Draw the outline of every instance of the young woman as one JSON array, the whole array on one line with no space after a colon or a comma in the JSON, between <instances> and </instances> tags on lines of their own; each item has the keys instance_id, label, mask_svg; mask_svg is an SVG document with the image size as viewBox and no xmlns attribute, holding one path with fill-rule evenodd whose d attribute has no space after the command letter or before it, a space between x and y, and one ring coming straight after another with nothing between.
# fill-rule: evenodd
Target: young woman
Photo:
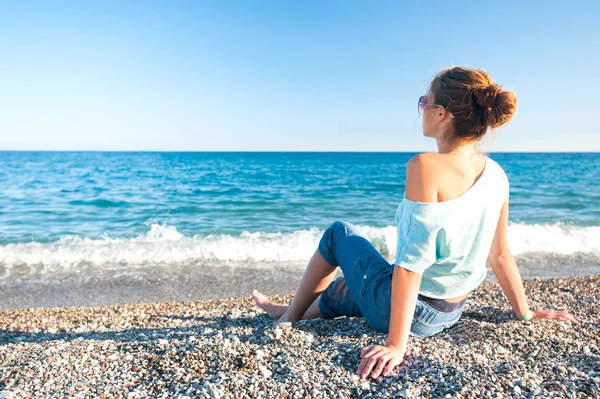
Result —
<instances>
[{"instance_id":1,"label":"young woman","mask_svg":"<svg viewBox=\"0 0 600 399\"><path fill-rule=\"evenodd\" d=\"M421 153L413 158L407 164L405 197L397 209L398 238L396 258L393 264L388 263L369 242L349 223L335 222L325 232L309 263L291 304L287 306L272 302L255 290L253 296L258 306L279 322L322 317L328 319L340 316L363 316L375 328L389 334L385 345L373 345L363 349L357 373L364 377L388 376L403 359L409 336L427 337L450 327L458 321L469 293L482 282L486 274L486 259L491 266L518 319L544 318L572 322L580 321L565 311L539 310L533 311L529 309L518 269L509 249L507 239L509 184L506 174L496 162L477 151L476 143L490 128L495 129L510 121L516 110L516 95L512 92L503 90L482 70L455 67L440 71L432 81L427 94L419 99L418 108L423 115L423 135L437 139L438 153ZM344 276L333 281L337 266L341 267Z\"/></svg>"}]
</instances>

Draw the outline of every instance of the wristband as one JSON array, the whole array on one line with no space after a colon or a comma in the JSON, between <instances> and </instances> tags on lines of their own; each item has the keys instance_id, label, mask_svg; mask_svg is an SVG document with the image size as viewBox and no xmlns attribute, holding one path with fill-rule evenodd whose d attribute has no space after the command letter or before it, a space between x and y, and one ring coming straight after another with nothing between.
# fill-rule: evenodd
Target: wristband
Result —
<instances>
[{"instance_id":1,"label":"wristband","mask_svg":"<svg viewBox=\"0 0 600 399\"><path fill-rule=\"evenodd\" d=\"M516 318L520 321L528 321L532 319L533 319L534 315L532 311L530 310L529 310L522 316Z\"/></svg>"}]
</instances>

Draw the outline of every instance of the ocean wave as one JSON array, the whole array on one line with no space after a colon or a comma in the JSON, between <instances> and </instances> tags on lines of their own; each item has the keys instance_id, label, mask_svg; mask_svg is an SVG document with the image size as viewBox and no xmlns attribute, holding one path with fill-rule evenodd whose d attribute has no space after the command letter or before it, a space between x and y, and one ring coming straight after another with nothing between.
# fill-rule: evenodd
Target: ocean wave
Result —
<instances>
[{"instance_id":1,"label":"ocean wave","mask_svg":"<svg viewBox=\"0 0 600 399\"><path fill-rule=\"evenodd\" d=\"M100 208L108 208L128 206L130 204L125 201L114 201L103 199L95 199L93 200L75 200L69 201L68 205L89 206L94 206Z\"/></svg>"},{"instance_id":2,"label":"ocean wave","mask_svg":"<svg viewBox=\"0 0 600 399\"><path fill-rule=\"evenodd\" d=\"M585 253L600 254L600 226L576 226L558 222L551 224L536 224L514 223L509 223L508 236L509 246L512 253L516 255L528 252L539 252L566 255L577 253Z\"/></svg>"},{"instance_id":3,"label":"ocean wave","mask_svg":"<svg viewBox=\"0 0 600 399\"><path fill-rule=\"evenodd\" d=\"M0 246L0 275L8 277L14 274L69 272L79 272L94 267L104 269L129 269L142 268L148 265L201 263L208 265L228 264L247 265L282 263L292 263L305 264L313 254L323 233L320 229L315 228L287 233L246 232L237 235L204 235L184 236L173 226L152 223L147 233L134 238L112 238L106 233L100 240L67 235L51 243L30 242ZM561 224L530 224L510 223L509 228L509 245L514 255L529 252L538 252L562 254L572 254L578 252L600 254L600 226L585 227ZM368 226L356 226L388 260L395 256L396 234L395 226L380 228Z\"/></svg>"}]
</instances>

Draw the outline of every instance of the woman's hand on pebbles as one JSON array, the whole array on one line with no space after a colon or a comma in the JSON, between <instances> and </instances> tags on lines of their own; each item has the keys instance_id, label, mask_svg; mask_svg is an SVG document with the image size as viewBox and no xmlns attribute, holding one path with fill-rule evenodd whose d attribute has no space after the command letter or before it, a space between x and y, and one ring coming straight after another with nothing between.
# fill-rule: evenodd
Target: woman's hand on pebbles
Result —
<instances>
[{"instance_id":1,"label":"woman's hand on pebbles","mask_svg":"<svg viewBox=\"0 0 600 399\"><path fill-rule=\"evenodd\" d=\"M390 375L394 367L398 365L403 361L404 353L393 346L371 345L361 350L361 356L362 360L357 370L357 374L364 378L371 374L371 378L377 378L381 373L385 376Z\"/></svg>"},{"instance_id":2,"label":"woman's hand on pebbles","mask_svg":"<svg viewBox=\"0 0 600 399\"><path fill-rule=\"evenodd\" d=\"M579 319L565 311L543 310L537 310L533 312L534 316L534 319L550 319L569 322L574 322L579 323L580 321Z\"/></svg>"}]
</instances>

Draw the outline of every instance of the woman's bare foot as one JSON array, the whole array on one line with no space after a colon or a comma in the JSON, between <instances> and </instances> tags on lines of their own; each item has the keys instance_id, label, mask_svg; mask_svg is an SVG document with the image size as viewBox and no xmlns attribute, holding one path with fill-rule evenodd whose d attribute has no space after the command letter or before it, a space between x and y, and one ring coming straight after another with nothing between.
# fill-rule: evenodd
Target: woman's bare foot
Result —
<instances>
[{"instance_id":1,"label":"woman's bare foot","mask_svg":"<svg viewBox=\"0 0 600 399\"><path fill-rule=\"evenodd\" d=\"M272 301L268 299L261 293L256 290L253 290L252 295L255 301L256 305L267 312L268 316L272 319L279 320L284 314L288 307L287 305L282 305Z\"/></svg>"}]
</instances>

